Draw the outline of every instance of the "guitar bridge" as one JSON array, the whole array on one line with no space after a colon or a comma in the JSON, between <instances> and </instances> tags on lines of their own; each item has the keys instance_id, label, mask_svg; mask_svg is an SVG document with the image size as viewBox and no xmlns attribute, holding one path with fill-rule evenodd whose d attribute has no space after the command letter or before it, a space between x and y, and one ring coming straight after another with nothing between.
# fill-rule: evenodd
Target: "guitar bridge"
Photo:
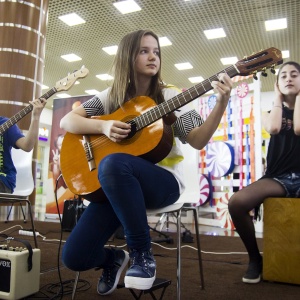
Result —
<instances>
[{"instance_id":1,"label":"guitar bridge","mask_svg":"<svg viewBox=\"0 0 300 300\"><path fill-rule=\"evenodd\" d=\"M83 139L82 142L85 152L85 153L87 160L90 171L95 170L96 168L96 166L92 151L92 148L91 148L89 136L83 135Z\"/></svg>"}]
</instances>

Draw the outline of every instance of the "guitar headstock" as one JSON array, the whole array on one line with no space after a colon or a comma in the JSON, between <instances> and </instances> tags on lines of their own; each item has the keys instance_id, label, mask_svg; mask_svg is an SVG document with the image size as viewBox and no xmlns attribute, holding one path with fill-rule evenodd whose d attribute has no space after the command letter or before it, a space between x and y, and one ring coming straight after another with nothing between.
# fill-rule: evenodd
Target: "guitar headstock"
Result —
<instances>
[{"instance_id":1,"label":"guitar headstock","mask_svg":"<svg viewBox=\"0 0 300 300\"><path fill-rule=\"evenodd\" d=\"M71 73L66 77L56 82L55 87L57 91L65 91L71 88L74 83L75 83L77 79L86 77L88 75L89 71L88 69L83 66L79 69L81 70L73 71L75 72Z\"/></svg>"},{"instance_id":2,"label":"guitar headstock","mask_svg":"<svg viewBox=\"0 0 300 300\"><path fill-rule=\"evenodd\" d=\"M270 68L272 73L276 73L274 69L276 65L282 64L283 60L281 51L273 47L272 47L270 48L269 48L254 54L239 61L235 64L235 66L238 70L239 71L239 75L245 76L249 75L254 74L254 78L256 77L256 73L258 72L262 72L262 75L266 76L267 75L265 71Z\"/></svg>"}]
</instances>

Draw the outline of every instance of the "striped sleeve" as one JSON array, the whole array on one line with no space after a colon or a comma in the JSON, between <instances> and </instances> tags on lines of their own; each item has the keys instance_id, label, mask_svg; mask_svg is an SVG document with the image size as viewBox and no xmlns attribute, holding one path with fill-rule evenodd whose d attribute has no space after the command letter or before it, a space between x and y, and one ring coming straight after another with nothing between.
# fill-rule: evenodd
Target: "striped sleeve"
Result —
<instances>
[{"instance_id":1,"label":"striped sleeve","mask_svg":"<svg viewBox=\"0 0 300 300\"><path fill-rule=\"evenodd\" d=\"M204 121L202 117L197 113L195 109L193 109L186 112L179 116L173 126L174 130L174 135L179 138L181 142L185 144L186 142L186 138L189 133L193 128L198 127L202 125Z\"/></svg>"},{"instance_id":2,"label":"striped sleeve","mask_svg":"<svg viewBox=\"0 0 300 300\"><path fill-rule=\"evenodd\" d=\"M83 106L86 112L89 117L91 116L95 116L104 115L104 107L99 97L96 95L89 100L84 103L83 102Z\"/></svg>"}]
</instances>

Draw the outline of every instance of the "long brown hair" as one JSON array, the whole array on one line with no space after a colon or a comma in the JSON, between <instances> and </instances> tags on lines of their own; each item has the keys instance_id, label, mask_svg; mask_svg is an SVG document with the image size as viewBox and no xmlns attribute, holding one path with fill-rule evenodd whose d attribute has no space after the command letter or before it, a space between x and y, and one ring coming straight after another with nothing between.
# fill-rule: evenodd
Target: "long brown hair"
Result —
<instances>
[{"instance_id":1,"label":"long brown hair","mask_svg":"<svg viewBox=\"0 0 300 300\"><path fill-rule=\"evenodd\" d=\"M157 40L159 52L159 57L161 62L161 54L158 36L153 32L149 30L138 30L125 35L122 39L118 47L118 50L115 57L112 68L114 79L109 96L110 102L110 111L114 111L123 105L123 103L133 97L136 93L137 81L137 75L134 68L135 62L140 50L140 44L143 37L147 35L151 35ZM149 88L148 95L144 95L151 97L158 104L164 101L163 96L161 91L163 84L161 77L161 65L156 75L152 77L151 83Z\"/></svg>"}]
</instances>

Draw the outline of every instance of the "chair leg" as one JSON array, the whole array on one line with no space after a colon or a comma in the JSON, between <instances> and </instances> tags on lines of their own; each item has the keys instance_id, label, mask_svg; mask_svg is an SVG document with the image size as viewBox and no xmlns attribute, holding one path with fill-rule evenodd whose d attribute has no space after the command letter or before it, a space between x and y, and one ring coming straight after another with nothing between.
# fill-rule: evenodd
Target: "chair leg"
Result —
<instances>
[{"instance_id":1,"label":"chair leg","mask_svg":"<svg viewBox=\"0 0 300 300\"><path fill-rule=\"evenodd\" d=\"M72 294L72 298L70 299L74 300L75 298L76 291L79 278L80 274L79 270L77 273L76 271L76 275L75 277L73 289Z\"/></svg>"},{"instance_id":2,"label":"chair leg","mask_svg":"<svg viewBox=\"0 0 300 300\"><path fill-rule=\"evenodd\" d=\"M9 211L7 215L6 222L5 222L6 224L9 220L10 215L14 204L14 202L11 206Z\"/></svg>"},{"instance_id":3,"label":"chair leg","mask_svg":"<svg viewBox=\"0 0 300 300\"><path fill-rule=\"evenodd\" d=\"M199 227L198 220L198 216L196 207L192 207L188 209L194 210L193 211L195 223L196 237L197 241L198 257L199 268L200 276L201 285L201 289L204 289L204 282L203 267L201 251L200 242Z\"/></svg>"},{"instance_id":4,"label":"chair leg","mask_svg":"<svg viewBox=\"0 0 300 300\"><path fill-rule=\"evenodd\" d=\"M27 222L24 210L23 211L23 207L21 203L21 201L19 204L20 206L24 221L22 222L26 223Z\"/></svg>"},{"instance_id":5,"label":"chair leg","mask_svg":"<svg viewBox=\"0 0 300 300\"><path fill-rule=\"evenodd\" d=\"M27 201L29 213L30 217L31 223L33 234L35 246L35 248L38 248L37 238L36 237L36 233L34 225L32 212L31 205L30 201L28 200L24 200L26 203Z\"/></svg>"}]
</instances>

